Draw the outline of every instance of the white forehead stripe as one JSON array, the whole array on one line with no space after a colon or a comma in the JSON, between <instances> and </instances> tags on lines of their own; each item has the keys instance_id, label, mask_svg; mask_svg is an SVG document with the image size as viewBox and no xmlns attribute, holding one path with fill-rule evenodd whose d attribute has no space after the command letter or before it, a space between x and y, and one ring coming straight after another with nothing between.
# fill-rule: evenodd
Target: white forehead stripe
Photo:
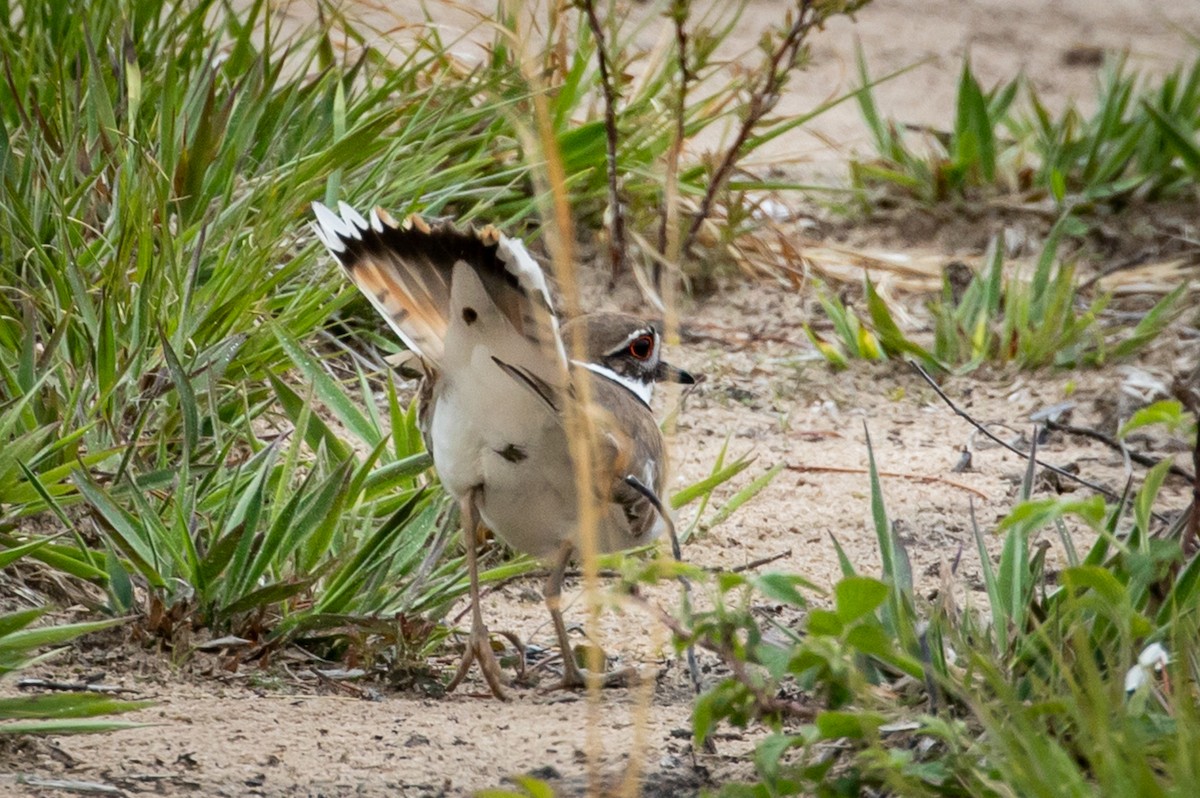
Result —
<instances>
[{"instance_id":1,"label":"white forehead stripe","mask_svg":"<svg viewBox=\"0 0 1200 798\"><path fill-rule=\"evenodd\" d=\"M652 327L648 326L636 330L626 337L623 342L610 351L614 353L623 351L633 344L633 342L642 337L646 336L650 336L654 343L654 348L656 352L658 348L659 338L656 330Z\"/></svg>"},{"instance_id":2,"label":"white forehead stripe","mask_svg":"<svg viewBox=\"0 0 1200 798\"><path fill-rule=\"evenodd\" d=\"M574 365L582 366L597 374L609 379L625 387L631 391L649 407L653 392L653 384L649 382L640 382L619 374L602 365L583 361L573 360Z\"/></svg>"}]
</instances>

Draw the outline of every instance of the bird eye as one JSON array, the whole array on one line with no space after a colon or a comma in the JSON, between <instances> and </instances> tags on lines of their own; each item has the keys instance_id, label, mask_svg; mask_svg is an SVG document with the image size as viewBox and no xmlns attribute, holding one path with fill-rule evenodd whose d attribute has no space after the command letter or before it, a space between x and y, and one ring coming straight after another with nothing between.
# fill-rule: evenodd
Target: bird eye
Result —
<instances>
[{"instance_id":1,"label":"bird eye","mask_svg":"<svg viewBox=\"0 0 1200 798\"><path fill-rule=\"evenodd\" d=\"M644 335L635 339L630 343L629 352L632 356L638 360L647 360L653 352L654 345L653 338L649 335Z\"/></svg>"}]
</instances>

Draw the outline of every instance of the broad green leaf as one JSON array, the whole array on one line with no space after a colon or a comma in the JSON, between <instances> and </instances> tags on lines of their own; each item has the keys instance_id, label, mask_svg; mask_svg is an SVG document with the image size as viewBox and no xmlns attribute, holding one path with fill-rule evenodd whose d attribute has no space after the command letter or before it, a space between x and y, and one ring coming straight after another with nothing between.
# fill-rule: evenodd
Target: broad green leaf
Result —
<instances>
[{"instance_id":1,"label":"broad green leaf","mask_svg":"<svg viewBox=\"0 0 1200 798\"><path fill-rule=\"evenodd\" d=\"M880 581L867 577L856 576L844 578L835 586L835 594L837 613L843 623L850 624L871 613L882 605L887 599L889 587Z\"/></svg>"},{"instance_id":2,"label":"broad green leaf","mask_svg":"<svg viewBox=\"0 0 1200 798\"><path fill-rule=\"evenodd\" d=\"M778 573L767 573L761 575L750 577L749 581L755 588L767 598L796 607L802 607L807 606L807 601L797 588L812 589L813 585L801 576Z\"/></svg>"},{"instance_id":3,"label":"broad green leaf","mask_svg":"<svg viewBox=\"0 0 1200 798\"><path fill-rule=\"evenodd\" d=\"M878 729L884 722L884 718L876 713L861 711L856 712L836 711L825 711L818 714L815 720L816 727L824 739L831 740L844 738L855 739L864 739L875 735Z\"/></svg>"}]
</instances>

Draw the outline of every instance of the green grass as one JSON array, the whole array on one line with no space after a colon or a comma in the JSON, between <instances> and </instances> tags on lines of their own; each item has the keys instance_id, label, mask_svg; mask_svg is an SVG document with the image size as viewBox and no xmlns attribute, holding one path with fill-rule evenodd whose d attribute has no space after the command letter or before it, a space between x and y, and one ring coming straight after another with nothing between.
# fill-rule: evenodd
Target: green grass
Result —
<instances>
[{"instance_id":1,"label":"green grass","mask_svg":"<svg viewBox=\"0 0 1200 798\"><path fill-rule=\"evenodd\" d=\"M186 608L196 622L218 629L281 635L306 617L443 607L457 589L454 576L421 566L421 552L449 534L436 488L423 488L428 462L390 383L383 411L395 425L389 438L374 404L358 405L379 388L363 374L328 360L340 350L326 330L352 297L328 259L318 258L303 225L307 204L343 182L415 198L447 193L468 174L476 192L491 184L499 200L517 195L515 175L494 167L492 115L469 101L485 84L452 76L440 47L430 40L399 66L371 53L344 71L331 59L330 31L316 31L288 47L274 37L263 3L240 19L203 0L165 16L156 4L95 3L75 13L47 3L28 9L18 25L5 28L4 57L16 103L4 103L0 229L5 290L0 293L0 431L7 442L0 474L0 530L7 546L44 542L27 556L107 587L110 612L135 611L134 583L150 587L154 601ZM69 533L46 542L24 531L24 520L50 512ZM335 434L324 419L332 416L348 431ZM303 389L287 372L303 372Z\"/></svg>"},{"instance_id":2,"label":"green grass","mask_svg":"<svg viewBox=\"0 0 1200 798\"><path fill-rule=\"evenodd\" d=\"M126 701L95 693L60 693L0 698L0 735L33 734L68 734L101 732L134 727L140 724L114 720L106 716L145 708L150 702ZM37 650L50 646L60 646L82 635L111 628L123 623L124 618L44 626L35 625L45 613L45 609L26 609L0 614L0 680L47 661L65 649L61 648L38 654Z\"/></svg>"},{"instance_id":3,"label":"green grass","mask_svg":"<svg viewBox=\"0 0 1200 798\"><path fill-rule=\"evenodd\" d=\"M1081 295L1073 264L1058 259L1059 244L1072 217L1064 216L1051 230L1029 277L1010 271L1006 274L1002 241L993 240L984 257L984 269L972 273L964 285L957 285L950 269L945 272L941 296L927 303L932 336L916 340L898 326L891 309L868 278L863 281L867 315L866 319L819 283L814 286L822 309L832 326L833 335L822 336L806 325L806 333L823 358L835 368L846 368L850 359L877 360L912 357L932 369L967 373L986 363L1025 369L1098 367L1132 357L1160 335L1186 308L1187 284L1174 287L1133 325L1104 314L1110 298L1104 293L1087 300Z\"/></svg>"},{"instance_id":4,"label":"green grass","mask_svg":"<svg viewBox=\"0 0 1200 798\"><path fill-rule=\"evenodd\" d=\"M927 203L968 200L1016 194L1030 201L1051 198L1060 209L1090 210L1096 204L1120 205L1134 200L1195 199L1200 167L1200 58L1156 78L1146 78L1129 68L1123 57L1110 61L1098 76L1094 112L1088 115L1071 106L1057 114L1048 109L1031 84L1021 76L984 90L966 59L962 65L952 122L943 130L925 134L882 116L875 102L865 56L860 49L858 103L875 148L874 159L854 161L851 166L852 182L867 195L894 192Z\"/></svg>"},{"instance_id":5,"label":"green grass","mask_svg":"<svg viewBox=\"0 0 1200 798\"><path fill-rule=\"evenodd\" d=\"M789 574L721 575L713 585L713 610L696 614L679 643L696 640L732 664L732 674L699 699L692 719L698 744L724 722L743 727L761 721L769 732L756 747L757 782L725 786L722 796L887 793L936 796L1071 795L1186 795L1192 791L1200 760L1200 713L1196 641L1200 626L1200 555L1182 553L1183 519L1162 530L1153 516L1169 462L1148 470L1138 489L1111 505L1098 498L1032 496L1034 465L1031 459L1019 502L994 530L1004 538L1001 555L994 564L972 513L982 570L984 606L973 593L961 609L946 593L931 601L915 593L906 551L889 521L869 439L871 511L882 560L882 578L860 575L838 547L844 577L828 594ZM1127 673L1150 642L1163 645L1171 657L1161 675L1150 670L1139 688L1126 692ZM1195 418L1165 403L1146 410L1130 428L1163 423L1195 440ZM1068 563L1060 573L1052 575L1035 540L1047 528L1061 536ZM783 624L750 609L763 600L802 612L802 622ZM1090 527L1098 537L1090 550L1078 554L1067 530L1067 520Z\"/></svg>"}]
</instances>

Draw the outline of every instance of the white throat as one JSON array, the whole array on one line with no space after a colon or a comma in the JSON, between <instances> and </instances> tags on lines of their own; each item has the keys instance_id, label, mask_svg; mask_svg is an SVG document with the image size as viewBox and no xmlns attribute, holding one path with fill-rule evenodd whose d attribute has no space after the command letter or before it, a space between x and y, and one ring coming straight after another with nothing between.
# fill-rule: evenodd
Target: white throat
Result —
<instances>
[{"instance_id":1,"label":"white throat","mask_svg":"<svg viewBox=\"0 0 1200 798\"><path fill-rule=\"evenodd\" d=\"M640 382L619 374L601 364L572 360L574 364L584 367L627 388L642 400L649 407L653 391L653 384Z\"/></svg>"}]
</instances>

